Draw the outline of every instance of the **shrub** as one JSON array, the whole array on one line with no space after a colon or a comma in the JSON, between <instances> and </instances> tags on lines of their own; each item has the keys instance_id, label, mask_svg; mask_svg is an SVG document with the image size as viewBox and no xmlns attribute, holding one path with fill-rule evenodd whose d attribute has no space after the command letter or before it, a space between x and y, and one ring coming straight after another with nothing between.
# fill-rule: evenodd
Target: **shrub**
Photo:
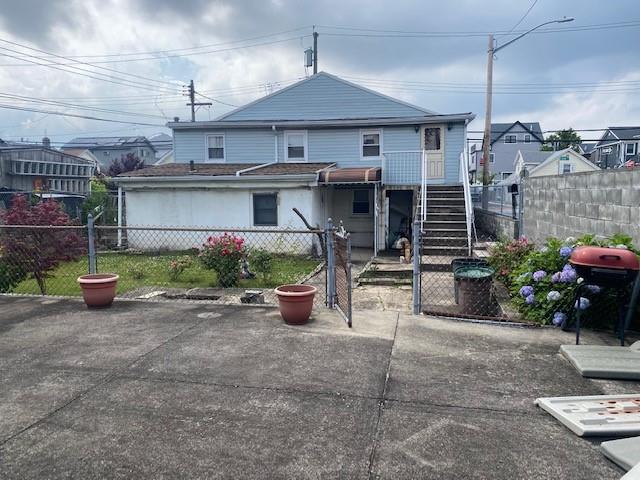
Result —
<instances>
[{"instance_id":1,"label":"shrub","mask_svg":"<svg viewBox=\"0 0 640 480\"><path fill-rule=\"evenodd\" d=\"M638 254L629 237L620 234L609 238L599 239L592 235L586 235L577 239L569 238L564 241L550 237L540 249L530 251L517 267L513 269L509 277L510 291L513 303L517 306L524 318L542 324L562 325L571 319L578 307L585 312L585 319L603 317L614 322L616 315L611 315L611 307L616 305L615 291L604 292L597 286L590 286L584 291L584 295L574 304L576 289L582 281L568 261L574 248L583 245L626 248ZM591 300L586 297L597 298L600 308L607 311L607 315L596 315Z\"/></svg>"},{"instance_id":2,"label":"shrub","mask_svg":"<svg viewBox=\"0 0 640 480\"><path fill-rule=\"evenodd\" d=\"M58 267L60 263L79 259L86 251L86 243L79 234L77 230L65 229L52 229L40 228L36 229L20 228L7 233L0 238L0 247L3 253L3 260L9 265L19 266L22 271L35 279L42 294L46 294L46 279L51 276L50 272ZM71 218L65 213L61 205L53 200L43 201L31 206L24 195L17 195L14 199L11 206L2 217L5 224L12 225L57 226L69 226L73 225Z\"/></svg>"},{"instance_id":3,"label":"shrub","mask_svg":"<svg viewBox=\"0 0 640 480\"><path fill-rule=\"evenodd\" d=\"M273 255L269 252L263 249L253 249L250 253L249 258L251 267L255 272L261 276L263 280L267 279L271 275L273 268Z\"/></svg>"},{"instance_id":4,"label":"shrub","mask_svg":"<svg viewBox=\"0 0 640 480\"><path fill-rule=\"evenodd\" d=\"M218 285L222 287L233 287L238 285L240 274L240 262L245 253L245 242L243 238L232 234L224 233L223 235L217 236L210 236L204 244L198 255L204 267L213 270L217 273Z\"/></svg>"},{"instance_id":5,"label":"shrub","mask_svg":"<svg viewBox=\"0 0 640 480\"><path fill-rule=\"evenodd\" d=\"M168 270L169 277L171 281L177 281L186 268L191 266L192 261L190 257L185 255L185 256L169 261Z\"/></svg>"},{"instance_id":6,"label":"shrub","mask_svg":"<svg viewBox=\"0 0 640 480\"><path fill-rule=\"evenodd\" d=\"M489 264L493 267L496 273L496 278L502 282L507 286L510 286L511 282L510 280L512 272L520 265L530 252L534 250L534 245L523 236L519 239L515 240L502 240L497 242L495 246L491 248L488 260Z\"/></svg>"},{"instance_id":7,"label":"shrub","mask_svg":"<svg viewBox=\"0 0 640 480\"><path fill-rule=\"evenodd\" d=\"M0 249L0 293L12 292L13 288L26 278L26 274L21 266L10 262L8 258L4 255L1 246Z\"/></svg>"}]
</instances>

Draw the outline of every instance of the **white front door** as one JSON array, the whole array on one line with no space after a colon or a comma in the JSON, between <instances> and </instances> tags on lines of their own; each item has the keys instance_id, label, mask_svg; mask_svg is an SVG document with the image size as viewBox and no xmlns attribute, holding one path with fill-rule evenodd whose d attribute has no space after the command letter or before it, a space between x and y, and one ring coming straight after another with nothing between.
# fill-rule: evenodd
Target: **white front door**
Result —
<instances>
[{"instance_id":1,"label":"white front door","mask_svg":"<svg viewBox=\"0 0 640 480\"><path fill-rule=\"evenodd\" d=\"M445 177L444 164L444 135L445 129L443 126L435 125L433 126L424 126L421 130L421 148L426 151L427 175L427 179L442 179Z\"/></svg>"}]
</instances>

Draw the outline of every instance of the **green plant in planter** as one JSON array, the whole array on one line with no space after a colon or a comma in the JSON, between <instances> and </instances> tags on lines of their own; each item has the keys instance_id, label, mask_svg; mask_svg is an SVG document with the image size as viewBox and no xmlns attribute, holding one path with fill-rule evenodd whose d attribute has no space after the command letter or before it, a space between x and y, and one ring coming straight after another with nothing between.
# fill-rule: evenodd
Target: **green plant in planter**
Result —
<instances>
[{"instance_id":1,"label":"green plant in planter","mask_svg":"<svg viewBox=\"0 0 640 480\"><path fill-rule=\"evenodd\" d=\"M616 299L614 291L603 291L595 284L583 290L584 295L574 305L576 289L582 281L568 261L573 249L578 246L589 245L609 247L626 248L635 252L635 248L631 243L631 238L621 235L617 235L610 238L599 239L592 235L585 235L577 239L569 238L564 241L550 237L540 249L531 251L511 273L509 279L510 291L513 302L525 319L544 324L564 325L575 313L575 307L585 311L584 318L604 316L595 314L591 307L593 300L597 297L601 312L606 311L605 317L611 321L615 319L616 314L611 315L611 307L615 311Z\"/></svg>"},{"instance_id":2,"label":"green plant in planter","mask_svg":"<svg viewBox=\"0 0 640 480\"><path fill-rule=\"evenodd\" d=\"M203 265L207 268L215 271L217 275L218 285L225 288L237 286L240 278L240 262L245 254L245 241L242 237L227 233L217 236L209 236L200 251L199 257Z\"/></svg>"},{"instance_id":3,"label":"green plant in planter","mask_svg":"<svg viewBox=\"0 0 640 480\"><path fill-rule=\"evenodd\" d=\"M255 272L261 276L262 280L265 280L269 278L273 270L273 255L269 252L263 249L253 249L249 254L249 260L251 267Z\"/></svg>"}]
</instances>

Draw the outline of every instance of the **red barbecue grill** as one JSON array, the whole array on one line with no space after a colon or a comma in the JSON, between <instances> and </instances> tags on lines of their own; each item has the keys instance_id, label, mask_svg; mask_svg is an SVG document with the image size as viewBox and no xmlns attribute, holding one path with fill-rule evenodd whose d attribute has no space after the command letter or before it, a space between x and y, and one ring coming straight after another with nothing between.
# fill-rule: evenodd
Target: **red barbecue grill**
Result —
<instances>
[{"instance_id":1,"label":"red barbecue grill","mask_svg":"<svg viewBox=\"0 0 640 480\"><path fill-rule=\"evenodd\" d=\"M631 321L640 288L640 282L636 281L640 270L640 262L636 254L626 249L589 246L576 247L572 253L569 262L574 268L578 276L585 280L577 287L575 301L579 300L582 289L588 285L593 284L603 287L617 288L622 292L630 283L635 282L626 317L622 318L619 326L621 345L624 345L624 334ZM579 344L580 322L580 311L578 307L576 314L576 344Z\"/></svg>"}]
</instances>

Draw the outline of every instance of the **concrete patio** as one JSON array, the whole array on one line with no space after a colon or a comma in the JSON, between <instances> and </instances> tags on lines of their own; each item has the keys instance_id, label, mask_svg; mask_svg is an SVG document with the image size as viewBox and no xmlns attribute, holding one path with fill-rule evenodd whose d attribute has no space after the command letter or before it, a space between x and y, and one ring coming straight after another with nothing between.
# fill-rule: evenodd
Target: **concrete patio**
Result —
<instances>
[{"instance_id":1,"label":"concrete patio","mask_svg":"<svg viewBox=\"0 0 640 480\"><path fill-rule=\"evenodd\" d=\"M532 404L537 396L639 392L638 382L584 380L558 353L559 344L572 342L572 336L555 329L535 329L473 324L398 313L357 311L351 331L334 312L317 311L311 324L303 327L285 326L274 308L228 307L191 303L117 301L111 309L88 311L79 300L0 296L0 479L80 478L278 478L581 479L618 479L623 473L598 452L599 441L580 439ZM614 343L614 339L586 333L584 343Z\"/></svg>"}]
</instances>

